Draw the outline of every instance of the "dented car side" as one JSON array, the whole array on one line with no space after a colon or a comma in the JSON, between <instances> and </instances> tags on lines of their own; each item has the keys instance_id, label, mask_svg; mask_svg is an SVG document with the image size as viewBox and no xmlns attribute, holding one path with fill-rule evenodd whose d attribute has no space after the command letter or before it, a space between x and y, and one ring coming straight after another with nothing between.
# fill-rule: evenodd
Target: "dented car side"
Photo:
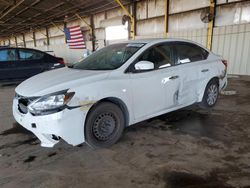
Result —
<instances>
[{"instance_id":1,"label":"dented car side","mask_svg":"<svg viewBox=\"0 0 250 188\"><path fill-rule=\"evenodd\" d=\"M106 102L112 103L119 107L124 117L125 126L131 125L140 121L182 108L189 105L202 102L208 85L213 79L216 84L218 81L218 89L221 90L227 86L226 68L220 57L209 52L207 59L190 63L178 63L174 66L169 65L163 68L147 71L133 71L129 67L135 64L145 51L158 44L170 42L189 42L191 41L168 39L158 39L147 41L133 41L132 44L140 44L141 46L127 61L118 68L113 70L83 70L68 68L64 68L40 74L25 81L16 88L17 97L13 99L13 114L17 122L27 129L34 133L39 139L43 147L52 147L62 139L74 146L82 143L86 141L86 122L90 115L101 103ZM74 93L74 96L64 104L64 109L50 114L35 115L28 109L26 114L20 111L20 99L26 99L48 95L63 90L67 90L66 93ZM105 121L112 122L112 119L108 116ZM112 127L112 124L103 123ZM179 61L176 57L173 61ZM27 103L27 109L30 104L31 103ZM100 126L97 121L96 126Z\"/></svg>"}]
</instances>

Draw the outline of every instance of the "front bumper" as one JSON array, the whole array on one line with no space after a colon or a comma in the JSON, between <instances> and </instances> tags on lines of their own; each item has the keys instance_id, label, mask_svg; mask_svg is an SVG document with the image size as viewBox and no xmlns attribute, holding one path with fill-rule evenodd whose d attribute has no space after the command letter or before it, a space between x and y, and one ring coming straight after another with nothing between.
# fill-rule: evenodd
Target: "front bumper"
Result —
<instances>
[{"instance_id":1,"label":"front bumper","mask_svg":"<svg viewBox=\"0 0 250 188\"><path fill-rule=\"evenodd\" d=\"M28 112L27 114L21 113L18 109L18 100L14 98L13 103L13 115L16 121L25 128L32 132L38 137L41 142L41 146L46 147L53 147L58 141L57 139L53 139L55 136L60 137L68 143L74 146L82 143L85 141L84 136L84 127L85 117L86 117L85 113L78 108L73 109L69 110L70 109L65 109L59 112L47 115L38 116L34 116Z\"/></svg>"}]
</instances>

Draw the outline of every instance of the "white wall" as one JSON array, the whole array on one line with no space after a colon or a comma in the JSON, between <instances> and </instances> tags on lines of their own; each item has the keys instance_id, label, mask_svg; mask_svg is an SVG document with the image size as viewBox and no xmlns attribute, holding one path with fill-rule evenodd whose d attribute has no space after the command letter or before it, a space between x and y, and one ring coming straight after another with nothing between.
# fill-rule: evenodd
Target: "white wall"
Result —
<instances>
[{"instance_id":1,"label":"white wall","mask_svg":"<svg viewBox=\"0 0 250 188\"><path fill-rule=\"evenodd\" d=\"M243 24L239 25L234 25L219 27L214 28L212 51L218 54L221 54L227 61L228 59L228 70L230 74L235 74L250 75L250 24Z\"/></svg>"},{"instance_id":2,"label":"white wall","mask_svg":"<svg viewBox=\"0 0 250 188\"><path fill-rule=\"evenodd\" d=\"M228 60L229 64L228 70L230 74L250 75L250 33L249 29L250 17L250 1L239 2L241 0L228 0L229 4L224 4L227 0L218 0L217 2L219 5L216 10L215 27L212 42L212 51L223 56L224 58ZM170 0L169 21L169 32L167 36L173 38L182 38L194 41L206 46L208 31L207 33L208 24L203 23L200 19L202 8L209 6L210 0ZM153 18L149 16L157 7L160 4L165 0L155 0L154 3L145 1L138 2L137 7L137 39L144 38L152 38L165 37L164 30L164 13L160 6L157 16ZM239 3L231 3L233 2L237 2Z\"/></svg>"}]
</instances>

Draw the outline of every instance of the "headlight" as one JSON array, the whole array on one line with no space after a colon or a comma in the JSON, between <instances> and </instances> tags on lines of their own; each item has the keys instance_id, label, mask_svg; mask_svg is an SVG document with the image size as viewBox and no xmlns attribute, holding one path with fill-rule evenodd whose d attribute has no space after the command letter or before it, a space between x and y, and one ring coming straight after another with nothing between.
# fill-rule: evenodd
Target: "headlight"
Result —
<instances>
[{"instance_id":1,"label":"headlight","mask_svg":"<svg viewBox=\"0 0 250 188\"><path fill-rule=\"evenodd\" d=\"M58 92L43 96L32 102L28 107L28 108L30 112L31 113L35 115L43 115L52 113L57 112L63 110L66 106L67 104L74 95L76 93L72 92L69 92L68 94L67 90L63 90L63 91Z\"/></svg>"}]
</instances>

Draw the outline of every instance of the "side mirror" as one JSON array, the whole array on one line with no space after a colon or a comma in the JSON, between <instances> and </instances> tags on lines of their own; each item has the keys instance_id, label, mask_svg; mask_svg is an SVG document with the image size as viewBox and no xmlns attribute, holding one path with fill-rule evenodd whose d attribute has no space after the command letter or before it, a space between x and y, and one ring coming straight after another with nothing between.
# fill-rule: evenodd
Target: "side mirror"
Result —
<instances>
[{"instance_id":1,"label":"side mirror","mask_svg":"<svg viewBox=\"0 0 250 188\"><path fill-rule=\"evenodd\" d=\"M135 66L135 70L153 70L154 68L154 64L152 62L148 61L140 61L136 63Z\"/></svg>"},{"instance_id":2,"label":"side mirror","mask_svg":"<svg viewBox=\"0 0 250 188\"><path fill-rule=\"evenodd\" d=\"M83 58L85 58L92 54L92 52L88 49L86 50L85 50L83 54Z\"/></svg>"},{"instance_id":3,"label":"side mirror","mask_svg":"<svg viewBox=\"0 0 250 188\"><path fill-rule=\"evenodd\" d=\"M189 63L191 62L189 58L187 58L179 60L179 62L180 64Z\"/></svg>"}]
</instances>

